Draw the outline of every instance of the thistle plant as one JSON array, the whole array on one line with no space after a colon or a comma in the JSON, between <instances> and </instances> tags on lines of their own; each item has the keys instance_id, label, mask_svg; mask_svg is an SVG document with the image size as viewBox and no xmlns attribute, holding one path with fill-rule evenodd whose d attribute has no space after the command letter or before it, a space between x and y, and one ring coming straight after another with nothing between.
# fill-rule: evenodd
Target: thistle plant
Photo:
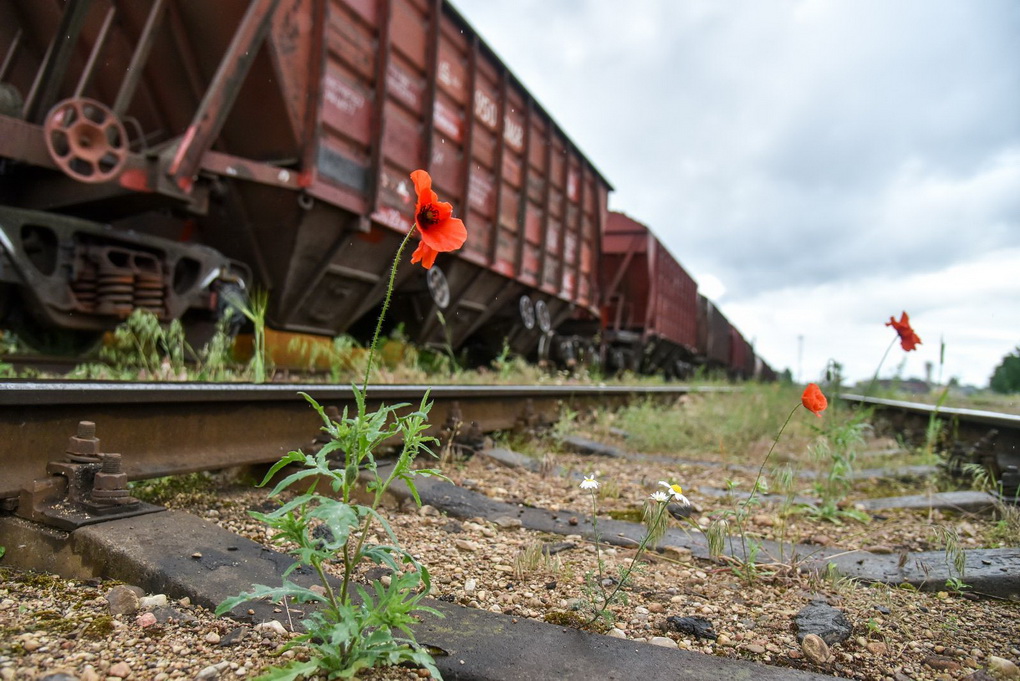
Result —
<instances>
[{"instance_id":1,"label":"thistle plant","mask_svg":"<svg viewBox=\"0 0 1020 681\"><path fill-rule=\"evenodd\" d=\"M432 587L428 568L398 546L397 538L378 508L387 490L397 481L405 483L418 506L421 502L414 481L416 476L442 476L436 469L414 469L415 459L437 441L426 434L430 407L427 393L416 407L405 403L368 410L367 395L383 322L393 291L397 268L410 237L417 231L423 239L411 260L431 268L438 252L459 249L467 236L462 222L451 217L452 206L438 201L426 171L418 170L411 174L418 196L414 224L398 248L390 273L389 282L368 355L362 386L352 385L355 403L353 414L345 407L338 421L331 418L312 397L304 395L323 422L322 429L331 440L313 455L293 450L271 467L261 485L265 485L293 464L301 467L278 482L269 496L278 497L285 491L298 492L271 513L249 512L273 530L272 542L285 546L296 561L285 571L281 587L260 586L220 603L216 614L222 614L247 601L265 598L275 602L307 603L316 606L302 622L305 632L288 642L287 647L304 646L309 653L259 678L276 681L292 681L320 674L329 679L352 678L362 669L408 662L427 669L434 678L442 678L428 652L417 646L412 629L416 613L441 614L421 603ZM386 440L401 439L401 452L391 467L380 467L374 453ZM390 582L373 581L366 587L356 581L367 563L390 569ZM311 586L296 583L288 577L299 567L310 568L319 583ZM368 504L354 503L355 488L366 478L365 488L372 498ZM380 526L392 545L375 544L367 541ZM340 571L339 583L328 574L330 566ZM327 483L331 494L318 493L321 483ZM332 458L342 459L342 467L334 467Z\"/></svg>"},{"instance_id":2,"label":"thistle plant","mask_svg":"<svg viewBox=\"0 0 1020 681\"><path fill-rule=\"evenodd\" d=\"M607 579L605 575L606 567L602 558L601 539L598 528L598 513L597 494L600 484L592 474L584 478L580 485L582 490L589 492L591 498L593 533L596 551L596 572L586 573L582 592L586 600L584 605L591 615L584 626L590 626L601 619L606 626L612 625L614 618L609 608L617 599L625 603L625 595L620 590L628 584L641 556L650 545L654 546L664 536L668 523L667 513L672 514L671 504L691 505L680 485L663 481L658 483L667 489L652 493L645 507L645 534L628 566L620 570L617 578Z\"/></svg>"}]
</instances>

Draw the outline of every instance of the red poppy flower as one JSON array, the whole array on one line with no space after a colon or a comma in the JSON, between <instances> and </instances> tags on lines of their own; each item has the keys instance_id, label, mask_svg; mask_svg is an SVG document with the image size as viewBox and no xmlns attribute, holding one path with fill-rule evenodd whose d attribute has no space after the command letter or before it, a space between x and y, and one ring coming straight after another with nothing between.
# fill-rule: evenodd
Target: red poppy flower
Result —
<instances>
[{"instance_id":1,"label":"red poppy flower","mask_svg":"<svg viewBox=\"0 0 1020 681\"><path fill-rule=\"evenodd\" d=\"M411 258L412 263L420 262L427 269L431 268L439 252L448 252L460 248L466 240L467 233L463 221L452 217L452 204L445 202L440 202L437 195L432 189L432 179L425 170L416 170L410 174L417 196L417 201L415 209L415 225L419 232L421 241Z\"/></svg>"},{"instance_id":2,"label":"red poppy flower","mask_svg":"<svg viewBox=\"0 0 1020 681\"><path fill-rule=\"evenodd\" d=\"M922 344L921 340L914 331L910 325L907 313L902 311L901 320L897 322L894 317L890 317L890 321L884 325L888 326L892 326L900 337L901 345L904 351L910 351L915 350L917 345Z\"/></svg>"},{"instance_id":3,"label":"red poppy flower","mask_svg":"<svg viewBox=\"0 0 1020 681\"><path fill-rule=\"evenodd\" d=\"M816 383L810 383L805 389L802 395L802 403L805 408L814 413L820 418L822 413L827 407L827 400Z\"/></svg>"}]
</instances>

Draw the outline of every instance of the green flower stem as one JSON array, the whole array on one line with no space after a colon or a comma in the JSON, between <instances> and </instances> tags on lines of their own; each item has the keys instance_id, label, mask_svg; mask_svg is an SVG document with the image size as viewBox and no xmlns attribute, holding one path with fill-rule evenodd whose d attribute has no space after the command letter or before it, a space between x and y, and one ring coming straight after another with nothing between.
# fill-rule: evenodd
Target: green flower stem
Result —
<instances>
[{"instance_id":1,"label":"green flower stem","mask_svg":"<svg viewBox=\"0 0 1020 681\"><path fill-rule=\"evenodd\" d=\"M362 389L363 394L367 393L370 375L377 350L377 346L383 323L391 300L394 287L396 274L404 249L416 230L413 225L399 246L391 268L387 290L374 332L364 378Z\"/></svg>"},{"instance_id":2,"label":"green flower stem","mask_svg":"<svg viewBox=\"0 0 1020 681\"><path fill-rule=\"evenodd\" d=\"M599 535L597 527L597 514L596 489L590 490L592 502L592 520L596 551L596 559L600 589L602 591L603 574Z\"/></svg>"},{"instance_id":3,"label":"green flower stem","mask_svg":"<svg viewBox=\"0 0 1020 681\"><path fill-rule=\"evenodd\" d=\"M750 504L758 490L758 485L763 473L763 471L777 444L783 432L797 410L803 404L798 404L793 408L777 434L759 470L750 494L748 498L741 504L745 509Z\"/></svg>"},{"instance_id":4,"label":"green flower stem","mask_svg":"<svg viewBox=\"0 0 1020 681\"><path fill-rule=\"evenodd\" d=\"M313 567L318 575L320 582L323 586L333 612L339 613L339 605L334 591L320 561L313 561Z\"/></svg>"},{"instance_id":5,"label":"green flower stem","mask_svg":"<svg viewBox=\"0 0 1020 681\"><path fill-rule=\"evenodd\" d=\"M598 554L598 542L596 533L596 539L597 561L600 565L600 579L599 586L603 593L603 605L601 610L605 610L615 597L624 584L626 584L633 569L641 555L646 548L652 534L651 532L647 532L638 547L634 557L627 569L623 574L611 593L607 596L602 588L601 573L601 560ZM665 501L660 503L656 517L650 526L654 528L660 524L663 516L669 503L669 498ZM596 614L586 623L589 625L595 621L600 615ZM595 518L593 514L593 528L595 523Z\"/></svg>"},{"instance_id":6,"label":"green flower stem","mask_svg":"<svg viewBox=\"0 0 1020 681\"><path fill-rule=\"evenodd\" d=\"M760 482L764 469L776 446L783 432L797 410L803 404L797 404L791 411L774 439L772 444L764 460L760 467L748 498L741 503L741 512L737 515L740 525L741 548L745 561L748 555L746 543L746 534L743 527L746 520L747 510L758 491Z\"/></svg>"},{"instance_id":7,"label":"green flower stem","mask_svg":"<svg viewBox=\"0 0 1020 681\"><path fill-rule=\"evenodd\" d=\"M877 382L880 370L889 353L899 338L898 334L893 338L882 357L870 382L865 392L865 396L869 396L876 382Z\"/></svg>"}]
</instances>

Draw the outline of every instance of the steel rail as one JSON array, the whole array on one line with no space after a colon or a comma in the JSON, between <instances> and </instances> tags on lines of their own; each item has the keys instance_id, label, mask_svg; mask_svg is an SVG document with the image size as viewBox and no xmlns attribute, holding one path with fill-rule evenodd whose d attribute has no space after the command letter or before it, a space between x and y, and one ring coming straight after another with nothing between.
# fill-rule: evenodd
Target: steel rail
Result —
<instances>
[{"instance_id":1,"label":"steel rail","mask_svg":"<svg viewBox=\"0 0 1020 681\"><path fill-rule=\"evenodd\" d=\"M907 440L920 445L927 435L927 429L933 418L948 423L951 428L951 435L956 448L961 449L966 459L988 466L1001 485L1003 496L1014 499L1020 490L1020 415L962 408L949 407L841 393L840 400L872 408Z\"/></svg>"},{"instance_id":2,"label":"steel rail","mask_svg":"<svg viewBox=\"0 0 1020 681\"><path fill-rule=\"evenodd\" d=\"M0 498L9 509L22 489L47 475L47 463L63 459L80 421L94 422L101 452L122 454L124 473L133 480L270 462L290 451L311 444L320 432L321 420L300 393L306 393L323 405L354 408L353 388L313 384L271 384L122 383L41 381L37 382L0 382ZM690 392L722 389L692 388L686 385L638 387L612 386L533 386L375 385L368 390L369 405L421 402L426 393L433 404L430 419L434 435L453 417L467 426L475 422L483 432L508 429L523 421L554 420L564 403L574 409L616 406L644 396L671 399Z\"/></svg>"}]
</instances>

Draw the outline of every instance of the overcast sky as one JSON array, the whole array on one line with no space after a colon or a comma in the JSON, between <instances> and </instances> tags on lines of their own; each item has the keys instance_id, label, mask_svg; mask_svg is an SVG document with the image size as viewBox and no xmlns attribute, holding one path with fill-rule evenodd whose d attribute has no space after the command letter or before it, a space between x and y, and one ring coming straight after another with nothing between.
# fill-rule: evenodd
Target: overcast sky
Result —
<instances>
[{"instance_id":1,"label":"overcast sky","mask_svg":"<svg viewBox=\"0 0 1020 681\"><path fill-rule=\"evenodd\" d=\"M946 341L944 376L984 387L1001 358L1020 344L1020 0L452 0L465 17L615 188L609 206L648 224L773 369L788 369L805 381L819 379L830 357L842 363L850 380L870 379L895 332L882 324L906 309L923 344L907 355L896 345L883 366L882 375L923 376L926 360L938 370L940 337Z\"/></svg>"}]
</instances>

